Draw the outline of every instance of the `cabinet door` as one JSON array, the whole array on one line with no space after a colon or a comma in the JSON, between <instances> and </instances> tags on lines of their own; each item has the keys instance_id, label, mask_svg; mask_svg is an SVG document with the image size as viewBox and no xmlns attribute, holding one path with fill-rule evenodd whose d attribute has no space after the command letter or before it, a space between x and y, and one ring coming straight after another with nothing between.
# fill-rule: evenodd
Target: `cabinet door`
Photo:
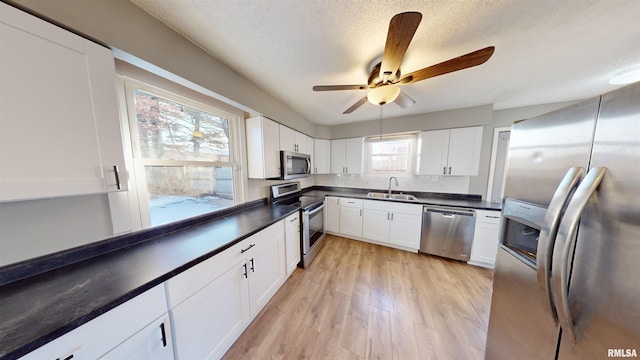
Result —
<instances>
[{"instance_id":1,"label":"cabinet door","mask_svg":"<svg viewBox=\"0 0 640 360\"><path fill-rule=\"evenodd\" d=\"M261 116L252 118L246 120L247 157L248 165L248 177L261 179L272 178L280 176L280 158L279 125L275 122L267 118Z\"/></svg>"},{"instance_id":2,"label":"cabinet door","mask_svg":"<svg viewBox=\"0 0 640 360\"><path fill-rule=\"evenodd\" d=\"M329 174L331 170L330 165L330 160L331 148L329 140L321 139L315 139L314 142L315 173L316 174Z\"/></svg>"},{"instance_id":3,"label":"cabinet door","mask_svg":"<svg viewBox=\"0 0 640 360\"><path fill-rule=\"evenodd\" d=\"M478 176L480 153L481 153L482 133L483 129L480 125L479 127L473 127L450 129L448 156L448 164L447 175L470 176Z\"/></svg>"},{"instance_id":4,"label":"cabinet door","mask_svg":"<svg viewBox=\"0 0 640 360\"><path fill-rule=\"evenodd\" d=\"M340 213L339 198L335 197L325 197L324 219L326 222L325 227L326 231L334 234L340 232Z\"/></svg>"},{"instance_id":5,"label":"cabinet door","mask_svg":"<svg viewBox=\"0 0 640 360\"><path fill-rule=\"evenodd\" d=\"M285 219L286 233L285 232L286 250L287 276L291 275L296 268L301 259L301 244L299 220L299 214L297 213L290 216Z\"/></svg>"},{"instance_id":6,"label":"cabinet door","mask_svg":"<svg viewBox=\"0 0 640 360\"><path fill-rule=\"evenodd\" d=\"M336 140L331 140L330 149L330 155L331 153L330 162L330 168L332 174L341 174L345 172L345 149L346 143L344 139L338 139Z\"/></svg>"},{"instance_id":7,"label":"cabinet door","mask_svg":"<svg viewBox=\"0 0 640 360\"><path fill-rule=\"evenodd\" d=\"M170 324L168 314L152 323L100 358L104 360L141 360L145 359L152 360L169 360L174 358Z\"/></svg>"},{"instance_id":8,"label":"cabinet door","mask_svg":"<svg viewBox=\"0 0 640 360\"><path fill-rule=\"evenodd\" d=\"M340 206L340 229L339 233L343 235L358 238L362 238L362 212L363 212L362 208L342 206Z\"/></svg>"},{"instance_id":9,"label":"cabinet door","mask_svg":"<svg viewBox=\"0 0 640 360\"><path fill-rule=\"evenodd\" d=\"M447 161L449 142L449 130L437 130L433 131L429 131L421 132L418 137L419 145L417 175L445 175L448 170Z\"/></svg>"},{"instance_id":10,"label":"cabinet door","mask_svg":"<svg viewBox=\"0 0 640 360\"><path fill-rule=\"evenodd\" d=\"M261 232L255 235L255 242L256 246L247 253L247 264L249 284L249 290L251 317L255 317L271 298L283 283L285 279L286 267L284 243L284 230L280 222Z\"/></svg>"},{"instance_id":11,"label":"cabinet door","mask_svg":"<svg viewBox=\"0 0 640 360\"><path fill-rule=\"evenodd\" d=\"M224 354L246 327L250 321L249 290L244 259L241 263L234 264L232 268L205 287L171 310L175 334L176 355L180 359L218 359Z\"/></svg>"},{"instance_id":12,"label":"cabinet door","mask_svg":"<svg viewBox=\"0 0 640 360\"><path fill-rule=\"evenodd\" d=\"M370 240L378 242L389 242L389 228L390 212L380 210L364 209L362 237L366 240Z\"/></svg>"},{"instance_id":13,"label":"cabinet door","mask_svg":"<svg viewBox=\"0 0 640 360\"><path fill-rule=\"evenodd\" d=\"M296 131L283 125L279 125L280 149L280 150L287 151L297 152L296 139Z\"/></svg>"},{"instance_id":14,"label":"cabinet door","mask_svg":"<svg viewBox=\"0 0 640 360\"><path fill-rule=\"evenodd\" d=\"M363 138L353 138L345 140L345 163L346 173L351 174L361 174L362 170L363 144Z\"/></svg>"},{"instance_id":15,"label":"cabinet door","mask_svg":"<svg viewBox=\"0 0 640 360\"><path fill-rule=\"evenodd\" d=\"M0 201L7 201L108 192L127 188L127 182L115 84L115 67L112 52L106 48L3 3L0 4L0 108ZM114 166L118 167L119 172L114 171Z\"/></svg>"},{"instance_id":16,"label":"cabinet door","mask_svg":"<svg viewBox=\"0 0 640 360\"><path fill-rule=\"evenodd\" d=\"M391 217L389 235L389 242L404 247L417 251L420 246L420 240L422 221L422 217L419 215L399 213L392 213Z\"/></svg>"},{"instance_id":17,"label":"cabinet door","mask_svg":"<svg viewBox=\"0 0 640 360\"><path fill-rule=\"evenodd\" d=\"M307 137L305 134L295 131L295 136L296 152L306 154L310 154L310 151L308 147L308 142Z\"/></svg>"}]
</instances>

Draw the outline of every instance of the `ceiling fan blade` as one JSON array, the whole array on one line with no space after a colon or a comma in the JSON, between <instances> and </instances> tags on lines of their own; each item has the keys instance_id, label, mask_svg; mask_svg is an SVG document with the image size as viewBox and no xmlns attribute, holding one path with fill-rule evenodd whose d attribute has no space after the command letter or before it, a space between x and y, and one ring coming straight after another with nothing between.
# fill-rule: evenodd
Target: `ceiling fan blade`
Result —
<instances>
[{"instance_id":1,"label":"ceiling fan blade","mask_svg":"<svg viewBox=\"0 0 640 360\"><path fill-rule=\"evenodd\" d=\"M387 78L392 79L400 67L408 47L420 23L422 16L420 12L404 12L396 15L391 19L387 36L379 77L383 79Z\"/></svg>"},{"instance_id":2,"label":"ceiling fan blade","mask_svg":"<svg viewBox=\"0 0 640 360\"><path fill-rule=\"evenodd\" d=\"M400 79L399 83L404 84L408 84L456 71L480 65L487 61L492 55L496 47L490 46L437 64L420 70L415 71L405 75Z\"/></svg>"},{"instance_id":3,"label":"ceiling fan blade","mask_svg":"<svg viewBox=\"0 0 640 360\"><path fill-rule=\"evenodd\" d=\"M369 88L369 86L367 85L317 85L313 87L313 91L324 91L345 90L364 90Z\"/></svg>"},{"instance_id":4,"label":"ceiling fan blade","mask_svg":"<svg viewBox=\"0 0 640 360\"><path fill-rule=\"evenodd\" d=\"M410 97L403 92L401 91L395 101L395 103L404 109L415 104L415 100Z\"/></svg>"},{"instance_id":5,"label":"ceiling fan blade","mask_svg":"<svg viewBox=\"0 0 640 360\"><path fill-rule=\"evenodd\" d=\"M343 112L343 114L350 114L365 103L367 102L367 98L366 96L360 100L350 107Z\"/></svg>"}]
</instances>

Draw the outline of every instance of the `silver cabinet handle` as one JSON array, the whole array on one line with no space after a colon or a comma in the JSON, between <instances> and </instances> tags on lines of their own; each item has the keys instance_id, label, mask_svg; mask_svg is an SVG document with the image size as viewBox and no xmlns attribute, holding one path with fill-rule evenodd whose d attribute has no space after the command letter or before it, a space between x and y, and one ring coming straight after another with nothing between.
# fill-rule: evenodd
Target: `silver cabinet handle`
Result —
<instances>
[{"instance_id":1,"label":"silver cabinet handle","mask_svg":"<svg viewBox=\"0 0 640 360\"><path fill-rule=\"evenodd\" d=\"M451 175L451 170L452 172L451 168L452 169L450 165L449 167L449 175Z\"/></svg>"},{"instance_id":2,"label":"silver cabinet handle","mask_svg":"<svg viewBox=\"0 0 640 360\"><path fill-rule=\"evenodd\" d=\"M548 310L551 314L557 324L557 316L551 293L551 265L558 227L562 216L562 211L569 199L572 192L577 185L584 172L584 168L580 167L572 167L567 172L556 189L545 215L544 222L541 230L539 236L537 252L537 279L538 285L542 292Z\"/></svg>"},{"instance_id":3,"label":"silver cabinet handle","mask_svg":"<svg viewBox=\"0 0 640 360\"><path fill-rule=\"evenodd\" d=\"M362 214L363 210L361 210L363 209L359 210L360 216L361 218L362 216Z\"/></svg>"},{"instance_id":4,"label":"silver cabinet handle","mask_svg":"<svg viewBox=\"0 0 640 360\"><path fill-rule=\"evenodd\" d=\"M443 175L446 175L446 167L447 166L443 167Z\"/></svg>"},{"instance_id":5,"label":"silver cabinet handle","mask_svg":"<svg viewBox=\"0 0 640 360\"><path fill-rule=\"evenodd\" d=\"M298 220L298 218L296 217L292 219L291 218L290 222L294 222Z\"/></svg>"},{"instance_id":6,"label":"silver cabinet handle","mask_svg":"<svg viewBox=\"0 0 640 360\"><path fill-rule=\"evenodd\" d=\"M579 223L580 218L587 204L592 196L597 190L604 177L607 169L603 167L593 167L587 174L584 179L578 187L572 199L568 205L563 218L558 229L556 240L556 247L554 248L553 261L551 278L553 299L556 304L556 309L559 323L563 330L563 334L567 333L572 341L576 342L576 334L575 329L571 315L568 297L568 285L572 256L575 249L576 233Z\"/></svg>"}]
</instances>

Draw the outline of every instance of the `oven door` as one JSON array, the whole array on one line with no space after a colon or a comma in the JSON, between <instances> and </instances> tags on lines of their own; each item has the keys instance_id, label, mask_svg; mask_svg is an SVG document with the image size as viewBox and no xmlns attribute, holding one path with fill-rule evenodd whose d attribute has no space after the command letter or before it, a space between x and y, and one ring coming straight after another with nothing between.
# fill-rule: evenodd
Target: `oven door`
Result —
<instances>
[{"instance_id":1,"label":"oven door","mask_svg":"<svg viewBox=\"0 0 640 360\"><path fill-rule=\"evenodd\" d=\"M323 238L325 234L323 219L324 202L318 206L312 209L303 211L303 254L308 254L315 244Z\"/></svg>"}]
</instances>

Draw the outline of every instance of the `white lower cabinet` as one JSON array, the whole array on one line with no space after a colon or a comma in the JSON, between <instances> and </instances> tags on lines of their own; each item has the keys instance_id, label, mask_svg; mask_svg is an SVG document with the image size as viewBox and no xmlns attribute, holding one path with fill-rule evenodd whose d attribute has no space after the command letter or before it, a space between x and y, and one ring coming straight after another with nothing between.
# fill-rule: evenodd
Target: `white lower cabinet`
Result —
<instances>
[{"instance_id":1,"label":"white lower cabinet","mask_svg":"<svg viewBox=\"0 0 640 360\"><path fill-rule=\"evenodd\" d=\"M173 320L176 345L176 355L178 359L216 359L221 357L243 331L250 321L249 296L249 288L245 276L244 261L237 263L205 287L171 310Z\"/></svg>"},{"instance_id":2,"label":"white lower cabinet","mask_svg":"<svg viewBox=\"0 0 640 360\"><path fill-rule=\"evenodd\" d=\"M494 268L498 248L499 238L499 231L501 215L500 211L476 210L476 220L474 236L469 263L470 264L490 268Z\"/></svg>"},{"instance_id":3,"label":"white lower cabinet","mask_svg":"<svg viewBox=\"0 0 640 360\"><path fill-rule=\"evenodd\" d=\"M163 285L159 285L134 298L26 355L21 359L87 359L110 358L125 359L129 358L144 359L173 359L173 346L171 338L166 299Z\"/></svg>"},{"instance_id":4,"label":"white lower cabinet","mask_svg":"<svg viewBox=\"0 0 640 360\"><path fill-rule=\"evenodd\" d=\"M339 215L340 221L339 230L340 234L350 237L360 238L362 237L363 221L363 207L362 209L363 199L340 198Z\"/></svg>"},{"instance_id":5,"label":"white lower cabinet","mask_svg":"<svg viewBox=\"0 0 640 360\"><path fill-rule=\"evenodd\" d=\"M418 205L385 201L379 201L365 200L363 206L364 210L363 231L363 239L367 241L399 248L406 250L417 252L420 245L420 238L422 219L422 206Z\"/></svg>"},{"instance_id":6,"label":"white lower cabinet","mask_svg":"<svg viewBox=\"0 0 640 360\"><path fill-rule=\"evenodd\" d=\"M285 232L286 254L286 275L289 276L295 271L301 259L301 246L299 212L289 216L285 220Z\"/></svg>"},{"instance_id":7,"label":"white lower cabinet","mask_svg":"<svg viewBox=\"0 0 640 360\"><path fill-rule=\"evenodd\" d=\"M223 355L284 282L286 274L284 225L281 221L277 223L167 281L167 293L174 329L173 335L177 359L217 359Z\"/></svg>"},{"instance_id":8,"label":"white lower cabinet","mask_svg":"<svg viewBox=\"0 0 640 360\"><path fill-rule=\"evenodd\" d=\"M327 196L325 199L324 217L325 225L325 230L329 233L336 234L340 233L340 197Z\"/></svg>"}]
</instances>

